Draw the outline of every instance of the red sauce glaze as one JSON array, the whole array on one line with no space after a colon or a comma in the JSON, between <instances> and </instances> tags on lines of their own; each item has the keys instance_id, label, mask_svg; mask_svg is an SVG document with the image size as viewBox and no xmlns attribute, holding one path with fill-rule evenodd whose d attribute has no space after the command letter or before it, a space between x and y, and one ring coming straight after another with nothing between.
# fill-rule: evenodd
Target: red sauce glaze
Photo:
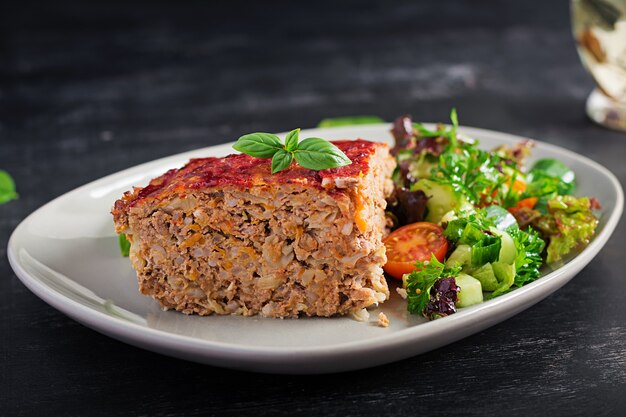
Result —
<instances>
[{"instance_id":1,"label":"red sauce glaze","mask_svg":"<svg viewBox=\"0 0 626 417\"><path fill-rule=\"evenodd\" d=\"M170 170L161 176L154 179L148 185L132 195L127 194L124 199L127 206L132 206L142 200L171 192L177 192L189 189L198 189L228 186L236 186L244 189L256 185L270 185L295 183L311 187L322 188L322 181L326 178L344 178L367 174L369 169L369 158L379 146L388 146L385 144L359 139L355 140L339 140L331 142L345 153L352 163L348 166L317 171L307 169L300 166L294 161L290 167L275 174L271 174L271 159L257 158L242 154L235 154L220 158L213 157L193 159L182 168Z\"/></svg>"}]
</instances>

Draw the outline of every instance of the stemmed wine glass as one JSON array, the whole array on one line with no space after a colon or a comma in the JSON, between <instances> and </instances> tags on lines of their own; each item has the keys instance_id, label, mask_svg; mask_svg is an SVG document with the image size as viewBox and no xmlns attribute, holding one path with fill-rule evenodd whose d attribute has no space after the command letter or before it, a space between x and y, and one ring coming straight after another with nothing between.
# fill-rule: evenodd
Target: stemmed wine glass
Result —
<instances>
[{"instance_id":1,"label":"stemmed wine glass","mask_svg":"<svg viewBox=\"0 0 626 417\"><path fill-rule=\"evenodd\" d=\"M577 49L584 66L592 75L596 83L596 87L587 100L586 111L590 118L601 125L618 130L626 131L626 0L571 0L572 27Z\"/></svg>"}]
</instances>

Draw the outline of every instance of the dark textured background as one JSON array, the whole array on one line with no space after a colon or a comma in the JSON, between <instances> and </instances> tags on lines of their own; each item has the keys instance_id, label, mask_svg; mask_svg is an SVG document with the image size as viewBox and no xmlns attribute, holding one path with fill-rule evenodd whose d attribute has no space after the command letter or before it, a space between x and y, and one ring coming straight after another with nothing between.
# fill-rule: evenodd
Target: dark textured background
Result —
<instances>
[{"instance_id":1,"label":"dark textured background","mask_svg":"<svg viewBox=\"0 0 626 417\"><path fill-rule=\"evenodd\" d=\"M504 323L436 351L383 367L335 375L307 377L252 374L209 367L157 355L114 341L74 322L36 298L17 280L6 259L6 241L19 222L42 204L78 186L124 168L167 155L232 140L249 131L283 131L297 126L312 127L323 117L372 113L388 120L407 112L424 121L446 120L450 107L457 106L462 124L510 132L560 145L594 158L626 182L626 134L608 131L592 124L584 115L584 101L594 85L579 63L569 29L569 11L567 1L486 1L306 2L257 2L256 6L238 2L194 2L176 6L159 3L98 2L91 5L68 1L0 6L0 167L14 175L21 198L0 208L0 415L236 415L477 415L626 416L625 223L621 223L605 249L575 279L552 296Z\"/></svg>"}]
</instances>

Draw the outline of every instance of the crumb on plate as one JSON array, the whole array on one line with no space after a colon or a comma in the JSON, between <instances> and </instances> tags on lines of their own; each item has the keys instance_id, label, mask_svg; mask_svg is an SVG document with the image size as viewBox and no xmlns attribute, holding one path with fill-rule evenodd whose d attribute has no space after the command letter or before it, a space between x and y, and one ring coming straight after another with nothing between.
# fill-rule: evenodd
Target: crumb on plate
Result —
<instances>
[{"instance_id":1,"label":"crumb on plate","mask_svg":"<svg viewBox=\"0 0 626 417\"><path fill-rule=\"evenodd\" d=\"M404 299L406 300L407 298L407 293L406 289L399 287L397 289L396 287L396 292Z\"/></svg>"},{"instance_id":2,"label":"crumb on plate","mask_svg":"<svg viewBox=\"0 0 626 417\"><path fill-rule=\"evenodd\" d=\"M389 320L387 316L382 312L380 312L378 316L378 323L377 321L378 326L386 328L389 324Z\"/></svg>"}]
</instances>

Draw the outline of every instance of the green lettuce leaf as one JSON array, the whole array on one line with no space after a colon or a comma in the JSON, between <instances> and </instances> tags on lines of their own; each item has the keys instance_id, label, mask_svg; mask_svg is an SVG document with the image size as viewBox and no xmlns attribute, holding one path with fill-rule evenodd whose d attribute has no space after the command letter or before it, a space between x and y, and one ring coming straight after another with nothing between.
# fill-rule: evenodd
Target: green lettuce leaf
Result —
<instances>
[{"instance_id":1,"label":"green lettuce leaf","mask_svg":"<svg viewBox=\"0 0 626 417\"><path fill-rule=\"evenodd\" d=\"M569 253L574 249L581 246L586 246L590 241L594 234L598 224L598 220L593 213L589 197L559 196L548 201L548 205L549 217L553 217L556 230L554 235L550 236L550 242L547 249L547 263L551 264L562 261L563 257Z\"/></svg>"}]
</instances>

